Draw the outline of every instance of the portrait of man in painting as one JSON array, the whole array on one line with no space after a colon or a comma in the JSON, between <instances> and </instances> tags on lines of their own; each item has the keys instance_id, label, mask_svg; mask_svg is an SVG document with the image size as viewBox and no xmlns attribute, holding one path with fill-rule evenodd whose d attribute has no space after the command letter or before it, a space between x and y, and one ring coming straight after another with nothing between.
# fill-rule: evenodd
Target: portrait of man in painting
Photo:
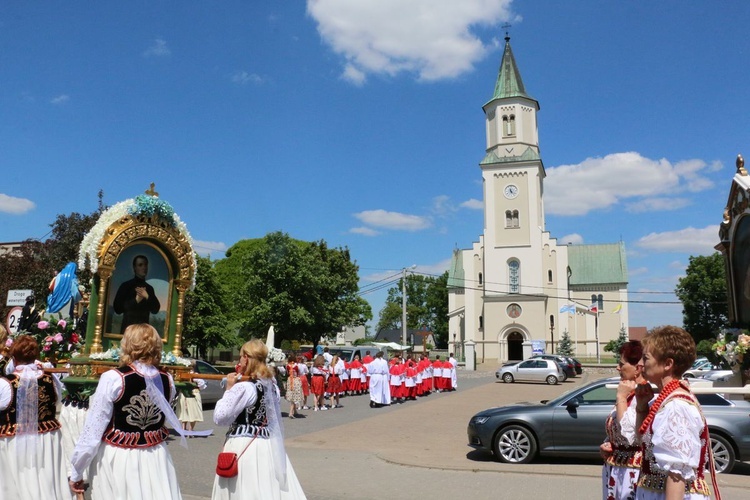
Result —
<instances>
[{"instance_id":1,"label":"portrait of man in painting","mask_svg":"<svg viewBox=\"0 0 750 500\"><path fill-rule=\"evenodd\" d=\"M732 262L735 288L734 289L735 303L737 307L736 312L737 321L743 326L750 326L750 216L744 216L739 222L733 238L732 246L733 250L733 258Z\"/></svg>"},{"instance_id":2,"label":"portrait of man in painting","mask_svg":"<svg viewBox=\"0 0 750 500\"><path fill-rule=\"evenodd\" d=\"M106 334L121 335L128 325L138 323L150 323L164 338L168 313L171 274L168 263L164 256L156 247L146 244L135 244L122 251L117 260L114 272L110 281L108 296L106 327Z\"/></svg>"}]
</instances>

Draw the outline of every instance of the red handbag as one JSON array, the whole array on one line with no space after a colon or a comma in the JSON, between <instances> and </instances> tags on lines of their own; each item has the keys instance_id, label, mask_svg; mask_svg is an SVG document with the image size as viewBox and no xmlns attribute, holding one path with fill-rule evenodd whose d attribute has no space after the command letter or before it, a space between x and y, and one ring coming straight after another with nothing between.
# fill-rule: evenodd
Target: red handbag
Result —
<instances>
[{"instance_id":1,"label":"red handbag","mask_svg":"<svg viewBox=\"0 0 750 500\"><path fill-rule=\"evenodd\" d=\"M238 460L239 458L237 454L232 452L221 452L218 456L216 468L216 474L221 477L229 478L237 476L238 472Z\"/></svg>"}]
</instances>

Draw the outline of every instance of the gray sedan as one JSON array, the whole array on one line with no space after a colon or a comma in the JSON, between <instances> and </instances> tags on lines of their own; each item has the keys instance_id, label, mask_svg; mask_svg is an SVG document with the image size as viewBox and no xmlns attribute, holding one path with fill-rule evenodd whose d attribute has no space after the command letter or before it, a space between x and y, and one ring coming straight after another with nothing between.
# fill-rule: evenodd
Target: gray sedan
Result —
<instances>
[{"instance_id":1,"label":"gray sedan","mask_svg":"<svg viewBox=\"0 0 750 500\"><path fill-rule=\"evenodd\" d=\"M528 463L538 455L573 456L599 458L599 447L605 437L604 422L614 405L616 390L605 388L606 384L616 384L620 378L610 378L596 381L567 392L554 400L537 403L525 403L484 410L471 417L467 430L469 446L493 453L498 460L507 463ZM699 394L699 399L710 430L713 451L718 472L730 472L737 461L750 460L750 402L743 400L729 400L717 394Z\"/></svg>"},{"instance_id":2,"label":"gray sedan","mask_svg":"<svg viewBox=\"0 0 750 500\"><path fill-rule=\"evenodd\" d=\"M207 387L201 391L201 398L204 405L215 404L222 396L224 392L224 381L220 380L205 380ZM196 360L196 372L200 374L210 374L214 375L219 374L223 373L207 362L200 360Z\"/></svg>"}]
</instances>

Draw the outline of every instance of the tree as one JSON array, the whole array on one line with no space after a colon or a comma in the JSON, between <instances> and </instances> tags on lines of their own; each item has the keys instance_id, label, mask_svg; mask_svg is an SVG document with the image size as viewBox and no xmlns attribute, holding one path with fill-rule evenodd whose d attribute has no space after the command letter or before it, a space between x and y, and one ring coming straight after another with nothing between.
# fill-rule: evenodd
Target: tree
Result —
<instances>
[{"instance_id":1,"label":"tree","mask_svg":"<svg viewBox=\"0 0 750 500\"><path fill-rule=\"evenodd\" d=\"M227 253L227 258L217 262L217 271L220 277L228 279L225 283L229 294L233 317L240 323L242 337L264 337L271 323L275 326L277 345L286 340L306 340L316 344L322 336L339 331L346 325L362 325L372 317L370 305L358 295L358 266L351 259L347 248L329 249L325 241L307 242L293 239L284 233L274 232L259 240L245 240L234 245Z\"/></svg>"},{"instance_id":2,"label":"tree","mask_svg":"<svg viewBox=\"0 0 750 500\"><path fill-rule=\"evenodd\" d=\"M605 345L604 350L606 352L613 352L615 359L619 361L620 351L622 345L628 342L628 335L626 330L624 326L621 326L618 338L610 341Z\"/></svg>"},{"instance_id":3,"label":"tree","mask_svg":"<svg viewBox=\"0 0 750 500\"><path fill-rule=\"evenodd\" d=\"M89 214L72 213L68 215L57 214L55 221L51 224L50 238L43 242L35 239L28 239L22 243L18 252L8 253L0 256L0 296L6 297L9 289L31 289L36 297L37 307L45 307L50 281L68 262L76 262L81 241L83 237L94 225L105 207L102 202L103 193L100 189L98 196L99 200L97 209ZM79 283L87 286L91 277L90 272L78 270ZM3 318L7 313L7 308L2 310Z\"/></svg>"},{"instance_id":4,"label":"tree","mask_svg":"<svg viewBox=\"0 0 750 500\"><path fill-rule=\"evenodd\" d=\"M558 343L557 352L559 355L568 356L572 356L573 352L572 345L569 333L566 328L562 333Z\"/></svg>"},{"instance_id":5,"label":"tree","mask_svg":"<svg viewBox=\"0 0 750 500\"><path fill-rule=\"evenodd\" d=\"M219 281L212 262L209 258L197 256L196 287L186 293L183 323L183 346L196 346L199 357L206 359L208 349L219 346L234 346L238 344L239 340L235 333L236 326L233 330L225 313L227 306L226 294Z\"/></svg>"},{"instance_id":6,"label":"tree","mask_svg":"<svg viewBox=\"0 0 750 500\"><path fill-rule=\"evenodd\" d=\"M726 272L723 257L718 252L710 256L690 256L685 276L679 279L675 292L683 305L683 326L692 336L697 341L716 337L720 330L728 325L728 308Z\"/></svg>"},{"instance_id":7,"label":"tree","mask_svg":"<svg viewBox=\"0 0 750 500\"><path fill-rule=\"evenodd\" d=\"M448 271L437 277L427 276L417 274L407 277L406 281L407 309L407 329L418 329L425 328L433 333L439 347L448 347L448 292L447 287ZM389 289L385 305L381 310L377 330L401 328L403 312L402 307L402 278L395 287Z\"/></svg>"}]
</instances>

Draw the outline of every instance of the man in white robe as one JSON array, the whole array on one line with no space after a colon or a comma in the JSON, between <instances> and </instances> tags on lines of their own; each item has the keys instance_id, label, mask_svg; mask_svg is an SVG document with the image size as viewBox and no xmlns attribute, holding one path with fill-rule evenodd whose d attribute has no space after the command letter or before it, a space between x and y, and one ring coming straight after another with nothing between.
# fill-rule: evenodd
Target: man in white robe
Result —
<instances>
[{"instance_id":1,"label":"man in white robe","mask_svg":"<svg viewBox=\"0 0 750 500\"><path fill-rule=\"evenodd\" d=\"M383 357L383 352L379 350L372 362L367 365L367 372L369 377L370 407L372 408L391 404L390 390L388 381L389 369L387 361Z\"/></svg>"},{"instance_id":2,"label":"man in white robe","mask_svg":"<svg viewBox=\"0 0 750 500\"><path fill-rule=\"evenodd\" d=\"M453 390L457 389L457 367L458 363L453 354L454 353L450 353L449 361L453 367L452 369L451 378L452 388Z\"/></svg>"}]
</instances>

